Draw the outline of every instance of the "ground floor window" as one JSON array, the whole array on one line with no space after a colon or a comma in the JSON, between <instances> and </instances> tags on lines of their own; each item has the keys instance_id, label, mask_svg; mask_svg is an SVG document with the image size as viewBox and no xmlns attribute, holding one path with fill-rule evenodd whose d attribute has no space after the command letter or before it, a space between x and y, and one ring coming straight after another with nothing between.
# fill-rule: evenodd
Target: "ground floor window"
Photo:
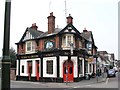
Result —
<instances>
[{"instance_id":1,"label":"ground floor window","mask_svg":"<svg viewBox=\"0 0 120 90\"><path fill-rule=\"evenodd\" d=\"M82 66L82 60L80 60L79 63L80 70L79 68L80 71L79 72L81 75L83 72L83 66L82 68L83 64Z\"/></svg>"},{"instance_id":2,"label":"ground floor window","mask_svg":"<svg viewBox=\"0 0 120 90\"><path fill-rule=\"evenodd\" d=\"M53 60L49 60L49 62L48 60L46 64L48 65L46 65L47 67L46 66L47 71L46 69L48 75L49 74L53 74Z\"/></svg>"},{"instance_id":3,"label":"ground floor window","mask_svg":"<svg viewBox=\"0 0 120 90\"><path fill-rule=\"evenodd\" d=\"M22 73L24 73L24 65L22 65Z\"/></svg>"},{"instance_id":4,"label":"ground floor window","mask_svg":"<svg viewBox=\"0 0 120 90\"><path fill-rule=\"evenodd\" d=\"M92 70L92 66L93 65L89 64L89 71L91 74Z\"/></svg>"}]
</instances>

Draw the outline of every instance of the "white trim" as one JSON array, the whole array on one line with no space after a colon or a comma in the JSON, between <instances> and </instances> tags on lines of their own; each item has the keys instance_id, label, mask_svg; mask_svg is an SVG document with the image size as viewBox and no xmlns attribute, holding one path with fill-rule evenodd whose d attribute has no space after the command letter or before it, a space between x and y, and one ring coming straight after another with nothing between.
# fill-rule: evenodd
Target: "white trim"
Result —
<instances>
[{"instance_id":1,"label":"white trim","mask_svg":"<svg viewBox=\"0 0 120 90\"><path fill-rule=\"evenodd\" d=\"M19 60L16 60L16 75L18 75L19 69L18 70L19 66Z\"/></svg>"},{"instance_id":2,"label":"white trim","mask_svg":"<svg viewBox=\"0 0 120 90\"><path fill-rule=\"evenodd\" d=\"M59 68L60 72L60 77L63 78L63 64L68 58L68 56L60 56L60 60L59 58L60 62L59 64L60 64Z\"/></svg>"},{"instance_id":3,"label":"white trim","mask_svg":"<svg viewBox=\"0 0 120 90\"><path fill-rule=\"evenodd\" d=\"M28 76L28 66L27 61L32 61L32 72L31 76L34 76L32 77L36 76L36 60L42 61L39 59L41 58L35 58L33 59L21 59L20 62L20 76ZM24 65L24 73L22 73L22 65ZM18 71L18 64L17 66L17 73ZM40 73L41 73L41 72L40 71Z\"/></svg>"},{"instance_id":4,"label":"white trim","mask_svg":"<svg viewBox=\"0 0 120 90\"><path fill-rule=\"evenodd\" d=\"M57 63L57 58L55 57L44 57L43 60L43 77L57 77L57 66L56 61ZM47 74L46 67L46 62L49 60L53 60L53 74Z\"/></svg>"}]
</instances>

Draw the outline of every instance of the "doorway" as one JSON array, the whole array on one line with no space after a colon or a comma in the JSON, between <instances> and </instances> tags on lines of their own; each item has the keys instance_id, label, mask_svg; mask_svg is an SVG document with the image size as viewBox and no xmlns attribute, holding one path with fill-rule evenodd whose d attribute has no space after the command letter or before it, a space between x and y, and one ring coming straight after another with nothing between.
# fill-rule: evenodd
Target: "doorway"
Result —
<instances>
[{"instance_id":1,"label":"doorway","mask_svg":"<svg viewBox=\"0 0 120 90\"><path fill-rule=\"evenodd\" d=\"M64 62L63 65L63 81L66 82L73 82L74 81L73 78L74 72L73 68L74 70L73 62L70 60L69 62L68 60Z\"/></svg>"},{"instance_id":2,"label":"doorway","mask_svg":"<svg viewBox=\"0 0 120 90\"><path fill-rule=\"evenodd\" d=\"M28 66L28 80L31 80L32 68L32 61L29 61L27 62Z\"/></svg>"},{"instance_id":3,"label":"doorway","mask_svg":"<svg viewBox=\"0 0 120 90\"><path fill-rule=\"evenodd\" d=\"M36 62L36 79L38 82L40 78L39 74L40 75L39 73L41 72L39 71L40 69L39 70L40 66L38 59Z\"/></svg>"}]
</instances>

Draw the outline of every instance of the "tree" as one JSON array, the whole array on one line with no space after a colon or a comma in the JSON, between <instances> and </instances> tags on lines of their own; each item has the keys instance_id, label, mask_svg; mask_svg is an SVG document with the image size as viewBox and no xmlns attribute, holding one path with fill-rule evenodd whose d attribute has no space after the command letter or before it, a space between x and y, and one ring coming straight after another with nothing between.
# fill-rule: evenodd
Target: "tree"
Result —
<instances>
[{"instance_id":1,"label":"tree","mask_svg":"<svg viewBox=\"0 0 120 90\"><path fill-rule=\"evenodd\" d=\"M11 68L16 68L16 61L17 57L16 56L16 52L14 48L12 46L9 51L10 58L11 62Z\"/></svg>"}]
</instances>

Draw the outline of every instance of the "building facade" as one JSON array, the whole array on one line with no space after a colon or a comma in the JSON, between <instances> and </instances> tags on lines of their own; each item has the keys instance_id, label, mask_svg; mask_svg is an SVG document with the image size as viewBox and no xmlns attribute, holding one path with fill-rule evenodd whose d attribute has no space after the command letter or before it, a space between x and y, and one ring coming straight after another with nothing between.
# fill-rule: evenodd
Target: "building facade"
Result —
<instances>
[{"instance_id":1,"label":"building facade","mask_svg":"<svg viewBox=\"0 0 120 90\"><path fill-rule=\"evenodd\" d=\"M86 29L81 33L74 27L73 22L73 18L70 14L67 18L67 24L63 29L61 28L55 28L55 17L52 12L51 14L50 12L50 16L46 17L48 18L48 31L46 32L40 31L36 28L38 28L35 23L30 27L26 28L26 29L21 39L17 44L16 42L17 48L17 60L16 79L19 80L23 80L38 81L47 82L45 81L60 82L75 82L85 78L85 74L89 74L94 73L96 72L95 68L96 66L95 61L96 61L94 57L92 57L96 54L97 50L97 47L95 46L93 36L91 31L87 31Z\"/></svg>"}]
</instances>

